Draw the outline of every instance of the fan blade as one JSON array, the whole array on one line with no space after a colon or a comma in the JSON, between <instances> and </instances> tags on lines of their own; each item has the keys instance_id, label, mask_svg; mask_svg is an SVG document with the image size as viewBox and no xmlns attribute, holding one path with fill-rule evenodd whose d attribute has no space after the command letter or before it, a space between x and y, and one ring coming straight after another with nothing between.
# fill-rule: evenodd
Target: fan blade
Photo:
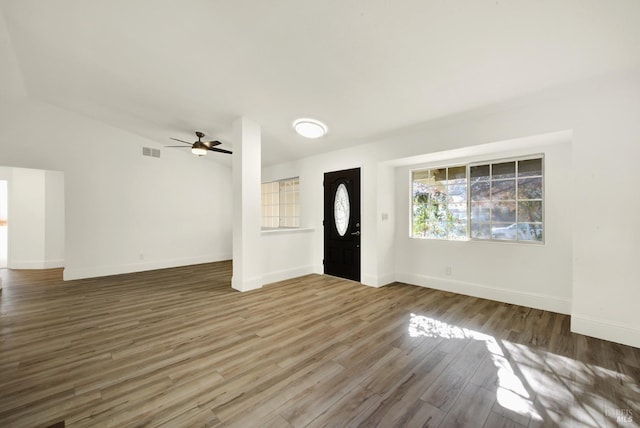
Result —
<instances>
[{"instance_id":1,"label":"fan blade","mask_svg":"<svg viewBox=\"0 0 640 428\"><path fill-rule=\"evenodd\" d=\"M178 139L174 138L170 138L170 139L180 142L190 145L193 145L193 143L191 143Z\"/></svg>"},{"instance_id":2,"label":"fan blade","mask_svg":"<svg viewBox=\"0 0 640 428\"><path fill-rule=\"evenodd\" d=\"M208 147L212 147L217 146L221 144L223 144L219 141L215 140L213 141L205 142L204 144L208 146Z\"/></svg>"},{"instance_id":3,"label":"fan blade","mask_svg":"<svg viewBox=\"0 0 640 428\"><path fill-rule=\"evenodd\" d=\"M232 154L232 152L224 149L222 149L210 147L209 150L212 151L224 153L228 154Z\"/></svg>"}]
</instances>

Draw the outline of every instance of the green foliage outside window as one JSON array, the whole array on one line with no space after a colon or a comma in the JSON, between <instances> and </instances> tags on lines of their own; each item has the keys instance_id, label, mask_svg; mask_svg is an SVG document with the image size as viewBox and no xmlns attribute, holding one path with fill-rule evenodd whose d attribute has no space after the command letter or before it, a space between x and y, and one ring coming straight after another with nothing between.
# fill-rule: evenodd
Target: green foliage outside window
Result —
<instances>
[{"instance_id":1,"label":"green foliage outside window","mask_svg":"<svg viewBox=\"0 0 640 428\"><path fill-rule=\"evenodd\" d=\"M413 230L414 236L441 238L446 238L455 224L455 219L447 208L447 195L442 192L436 190L434 193L422 192L417 193L415 197Z\"/></svg>"},{"instance_id":2,"label":"green foliage outside window","mask_svg":"<svg viewBox=\"0 0 640 428\"><path fill-rule=\"evenodd\" d=\"M467 235L466 206L466 174L464 166L431 170L413 171L413 214L412 231L414 237L447 239L465 239Z\"/></svg>"}]
</instances>

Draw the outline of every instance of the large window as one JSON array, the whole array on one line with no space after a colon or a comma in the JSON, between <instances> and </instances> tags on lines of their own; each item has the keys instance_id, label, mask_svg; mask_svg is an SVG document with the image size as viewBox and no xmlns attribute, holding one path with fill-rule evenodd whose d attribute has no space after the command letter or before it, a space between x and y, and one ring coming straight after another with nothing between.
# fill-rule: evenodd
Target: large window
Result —
<instances>
[{"instance_id":1,"label":"large window","mask_svg":"<svg viewBox=\"0 0 640 428\"><path fill-rule=\"evenodd\" d=\"M542 242L544 237L543 216L543 160L541 156L434 169L416 170L412 172L412 237L423 238L457 240L466 239Z\"/></svg>"},{"instance_id":2,"label":"large window","mask_svg":"<svg viewBox=\"0 0 640 428\"><path fill-rule=\"evenodd\" d=\"M261 224L262 228L298 228L300 224L299 185L299 177L265 183L262 183L261 190L261 212L262 210Z\"/></svg>"}]
</instances>

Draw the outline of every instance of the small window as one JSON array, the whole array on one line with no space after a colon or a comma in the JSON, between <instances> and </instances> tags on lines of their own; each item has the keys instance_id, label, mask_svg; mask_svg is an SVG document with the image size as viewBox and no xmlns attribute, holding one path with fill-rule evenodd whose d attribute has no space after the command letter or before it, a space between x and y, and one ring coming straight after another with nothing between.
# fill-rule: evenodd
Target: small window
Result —
<instances>
[{"instance_id":1,"label":"small window","mask_svg":"<svg viewBox=\"0 0 640 428\"><path fill-rule=\"evenodd\" d=\"M343 236L346 234L350 218L350 210L349 195L346 187L344 183L341 183L336 190L334 201L334 217L336 229L339 235Z\"/></svg>"},{"instance_id":2,"label":"small window","mask_svg":"<svg viewBox=\"0 0 640 428\"><path fill-rule=\"evenodd\" d=\"M413 233L414 237L458 240L467 238L467 173L465 165L445 168L413 171L412 176L413 193L412 203Z\"/></svg>"},{"instance_id":3,"label":"small window","mask_svg":"<svg viewBox=\"0 0 640 428\"><path fill-rule=\"evenodd\" d=\"M261 184L261 224L262 228L270 229L275 228L300 228L299 182L299 177L292 178L265 183Z\"/></svg>"}]
</instances>

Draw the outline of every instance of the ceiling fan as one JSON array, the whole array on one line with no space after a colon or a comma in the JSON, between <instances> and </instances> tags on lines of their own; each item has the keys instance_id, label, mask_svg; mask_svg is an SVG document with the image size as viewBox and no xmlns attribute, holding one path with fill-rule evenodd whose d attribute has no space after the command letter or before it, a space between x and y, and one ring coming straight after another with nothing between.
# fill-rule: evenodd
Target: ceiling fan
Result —
<instances>
[{"instance_id":1,"label":"ceiling fan","mask_svg":"<svg viewBox=\"0 0 640 428\"><path fill-rule=\"evenodd\" d=\"M207 151L211 151L229 154L232 154L232 152L224 149L214 147L221 144L221 142L216 140L216 141L203 142L201 139L206 135L199 131L194 132L198 138L198 141L191 143L175 138L171 138L171 139L191 146L192 153L200 157L206 155ZM164 146L167 147L186 147L184 146Z\"/></svg>"}]
</instances>

